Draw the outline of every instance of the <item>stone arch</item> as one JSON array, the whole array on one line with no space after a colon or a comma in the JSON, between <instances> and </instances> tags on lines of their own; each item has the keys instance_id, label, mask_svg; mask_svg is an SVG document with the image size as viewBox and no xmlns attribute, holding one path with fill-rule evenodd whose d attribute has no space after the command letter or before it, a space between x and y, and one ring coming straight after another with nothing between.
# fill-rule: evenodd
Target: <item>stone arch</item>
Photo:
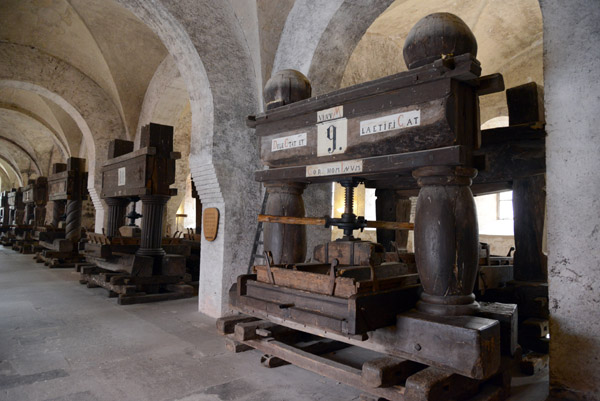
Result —
<instances>
[{"instance_id":1,"label":"stone arch","mask_svg":"<svg viewBox=\"0 0 600 401\"><path fill-rule=\"evenodd\" d=\"M23 186L23 178L19 168L6 156L2 154L0 154L0 161L4 163L0 163L1 166L3 171L10 177L10 176L8 172L5 167L5 164L12 170L17 179L19 183L19 186Z\"/></svg>"},{"instance_id":2,"label":"stone arch","mask_svg":"<svg viewBox=\"0 0 600 401\"><path fill-rule=\"evenodd\" d=\"M108 143L112 138L126 138L126 131L118 109L102 89L87 76L70 65L60 60L31 47L4 43L0 43L0 87L10 87L33 92L50 100L63 109L75 122L82 134L86 145L88 164L88 171L95 173L89 174L88 189L96 210L96 227L101 228L104 217L104 208L99 198L100 168L95 167L106 159Z\"/></svg>"},{"instance_id":3,"label":"stone arch","mask_svg":"<svg viewBox=\"0 0 600 401\"><path fill-rule=\"evenodd\" d=\"M65 159L71 156L71 151L69 148L68 143L63 133L59 132L55 129L47 122L41 117L34 113L15 104L10 103L0 102L0 109L4 109L14 111L20 113L42 125L52 134L51 138L56 146L58 147L62 154Z\"/></svg>"},{"instance_id":4,"label":"stone arch","mask_svg":"<svg viewBox=\"0 0 600 401\"><path fill-rule=\"evenodd\" d=\"M38 175L43 175L44 173L42 169L41 169L38 161L36 157L33 155L19 143L11 139L4 136L0 135L0 141L7 143L15 147L25 155L26 155L28 159L32 162L35 167L37 171Z\"/></svg>"},{"instance_id":5,"label":"stone arch","mask_svg":"<svg viewBox=\"0 0 600 401\"><path fill-rule=\"evenodd\" d=\"M249 66L253 65L248 46L231 4L215 0L204 0L191 3L130 0L116 0L132 12L157 34L175 61L185 83L190 100L191 126L190 170L204 207L217 207L220 211L219 234L214 242L202 241L201 272L199 295L199 309L210 316L220 316L228 310L227 291L237 275L243 272L252 244L252 237L244 234L255 229L254 223L260 202L260 187L248 172L258 168L258 156L253 133L245 126L245 120L234 116L254 114L258 109L256 76ZM219 272L214 266L223 266Z\"/></svg>"}]
</instances>

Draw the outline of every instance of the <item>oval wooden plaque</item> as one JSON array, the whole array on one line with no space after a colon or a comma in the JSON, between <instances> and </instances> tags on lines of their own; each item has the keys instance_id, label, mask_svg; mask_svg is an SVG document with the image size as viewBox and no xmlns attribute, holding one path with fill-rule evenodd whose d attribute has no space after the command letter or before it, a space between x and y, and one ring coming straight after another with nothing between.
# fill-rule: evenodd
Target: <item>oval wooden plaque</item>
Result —
<instances>
[{"instance_id":1,"label":"oval wooden plaque","mask_svg":"<svg viewBox=\"0 0 600 401\"><path fill-rule=\"evenodd\" d=\"M219 220L219 210L216 208L208 208L203 211L203 223L202 221L203 227L204 236L207 241L214 241L217 236Z\"/></svg>"}]
</instances>

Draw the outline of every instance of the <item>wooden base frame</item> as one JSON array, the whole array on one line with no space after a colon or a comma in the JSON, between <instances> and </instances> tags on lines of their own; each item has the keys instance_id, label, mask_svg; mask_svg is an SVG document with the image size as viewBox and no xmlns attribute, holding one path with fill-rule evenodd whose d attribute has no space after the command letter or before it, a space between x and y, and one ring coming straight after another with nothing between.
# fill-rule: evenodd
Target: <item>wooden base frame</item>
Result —
<instances>
[{"instance_id":1,"label":"wooden base frame","mask_svg":"<svg viewBox=\"0 0 600 401\"><path fill-rule=\"evenodd\" d=\"M89 288L95 288L100 287L105 288L108 292L109 297L118 297L118 303L121 305L155 302L187 298L193 297L196 292L193 286L189 285L189 277L169 276L159 276L137 277L126 273L113 271L97 267L94 265L82 264L78 266L80 273L80 284L85 284Z\"/></svg>"},{"instance_id":2,"label":"wooden base frame","mask_svg":"<svg viewBox=\"0 0 600 401\"><path fill-rule=\"evenodd\" d=\"M507 398L510 388L510 369L514 363L513 359L504 356L501 366L495 374L484 380L473 379L434 367L412 361L383 354L372 354L358 366L356 360L351 364L337 361L332 356L336 351L352 346L347 343L332 340L291 329L266 321L243 315L220 318L217 322L217 329L221 334L226 336L227 348L233 352L240 352L256 349L264 353L260 363L267 367L275 367L284 365L289 363L359 389L365 392L361 399L365 400L414 401L439 401L452 399L458 401L500 401Z\"/></svg>"}]
</instances>

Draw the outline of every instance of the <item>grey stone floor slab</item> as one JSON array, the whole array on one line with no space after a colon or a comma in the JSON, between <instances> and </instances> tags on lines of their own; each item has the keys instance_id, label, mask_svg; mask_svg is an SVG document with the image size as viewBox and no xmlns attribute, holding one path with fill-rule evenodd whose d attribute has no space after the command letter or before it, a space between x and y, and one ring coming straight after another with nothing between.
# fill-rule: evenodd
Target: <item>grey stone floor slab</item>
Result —
<instances>
[{"instance_id":1,"label":"grey stone floor slab","mask_svg":"<svg viewBox=\"0 0 600 401\"><path fill-rule=\"evenodd\" d=\"M71 270L50 270L43 265L34 263L31 255L21 255L0 246L0 401L84 401L133 400L164 401L168 400L195 401L358 400L360 395L358 390L292 366L285 366L275 369L265 369L258 363L261 355L257 350L233 355L226 350L223 339L215 331L215 321L197 312L197 298L149 304L120 306L101 289L89 289L78 283L78 275ZM532 384L524 383L516 392L524 394L523 400L542 400L546 384L538 378Z\"/></svg>"}]
</instances>

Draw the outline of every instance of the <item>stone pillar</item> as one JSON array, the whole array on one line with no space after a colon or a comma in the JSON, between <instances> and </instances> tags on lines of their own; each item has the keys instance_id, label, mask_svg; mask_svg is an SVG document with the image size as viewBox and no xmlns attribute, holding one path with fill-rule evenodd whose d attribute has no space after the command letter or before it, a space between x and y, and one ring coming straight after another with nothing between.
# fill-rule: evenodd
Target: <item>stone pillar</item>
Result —
<instances>
[{"instance_id":1,"label":"stone pillar","mask_svg":"<svg viewBox=\"0 0 600 401\"><path fill-rule=\"evenodd\" d=\"M117 198L109 197L104 199L108 207L107 219L106 228L105 234L109 237L119 236L119 228L125 224L125 218L126 210L129 200L125 198Z\"/></svg>"},{"instance_id":2,"label":"stone pillar","mask_svg":"<svg viewBox=\"0 0 600 401\"><path fill-rule=\"evenodd\" d=\"M297 225L273 223L265 223L264 228L264 250L272 252L274 264L288 264L304 262L306 254L306 227L303 225ZM268 197L265 214L271 215L301 217L305 217L305 209L302 194L307 185L300 183L279 183L275 184L264 184L268 193Z\"/></svg>"},{"instance_id":3,"label":"stone pillar","mask_svg":"<svg viewBox=\"0 0 600 401\"><path fill-rule=\"evenodd\" d=\"M66 217L65 238L75 244L81 239L81 229L82 207L82 199L76 200L67 200L66 209ZM74 249L78 249L75 246Z\"/></svg>"},{"instance_id":4,"label":"stone pillar","mask_svg":"<svg viewBox=\"0 0 600 401\"><path fill-rule=\"evenodd\" d=\"M142 223L140 248L135 254L142 256L165 256L165 251L161 248L164 210L166 204L171 197L167 195L144 195L140 197L142 204Z\"/></svg>"},{"instance_id":5,"label":"stone pillar","mask_svg":"<svg viewBox=\"0 0 600 401\"><path fill-rule=\"evenodd\" d=\"M413 176L418 179L420 190L417 202L414 235L416 264L424 291L417 306L418 310L437 315L460 315L471 314L478 308L473 291L478 269L478 227L475 203L469 187L477 172L473 168L436 166L421 168L413 172Z\"/></svg>"},{"instance_id":6,"label":"stone pillar","mask_svg":"<svg viewBox=\"0 0 600 401\"><path fill-rule=\"evenodd\" d=\"M600 65L597 49L600 38L598 23L600 19L600 1L574 0L568 3L558 0L540 1L543 16L544 76L544 105L546 114L547 224L548 273L550 316L550 392L552 396L573 400L598 400L600 392L600 287L600 160L600 136L597 131L600 124L600 81L597 76Z\"/></svg>"}]
</instances>

